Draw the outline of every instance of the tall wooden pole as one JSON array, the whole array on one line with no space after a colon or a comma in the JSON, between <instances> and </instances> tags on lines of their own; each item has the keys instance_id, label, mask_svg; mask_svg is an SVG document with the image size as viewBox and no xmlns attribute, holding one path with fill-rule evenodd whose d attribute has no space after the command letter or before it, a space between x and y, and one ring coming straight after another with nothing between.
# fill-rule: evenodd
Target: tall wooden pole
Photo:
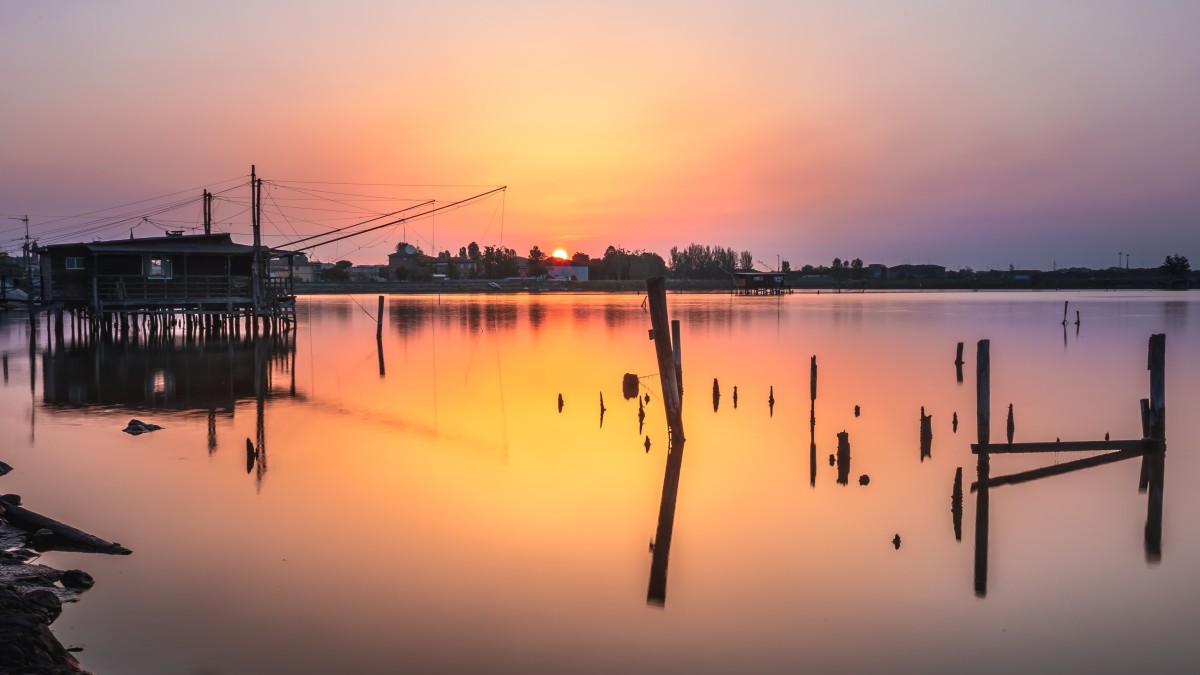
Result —
<instances>
[{"instance_id":1,"label":"tall wooden pole","mask_svg":"<svg viewBox=\"0 0 1200 675\"><path fill-rule=\"evenodd\" d=\"M259 222L258 195L257 186L256 167L252 164L251 171L251 207L253 242L253 255L251 272L252 314L251 320L253 327L252 334L257 334L257 318L259 313L260 291L258 280L259 274L259 249L261 241L261 236Z\"/></svg>"},{"instance_id":2,"label":"tall wooden pole","mask_svg":"<svg viewBox=\"0 0 1200 675\"><path fill-rule=\"evenodd\" d=\"M662 276L647 279L647 292L657 359L668 424L673 438L682 441L684 437L682 425L681 401L671 340L670 325L666 300L665 280Z\"/></svg>"},{"instance_id":3,"label":"tall wooden pole","mask_svg":"<svg viewBox=\"0 0 1200 675\"><path fill-rule=\"evenodd\" d=\"M987 593L988 559L990 460L988 445L990 438L990 343L987 339L978 341L977 354L977 430L980 449L977 459L977 473L978 485L976 515L974 563L974 591L977 596L985 597Z\"/></svg>"}]
</instances>

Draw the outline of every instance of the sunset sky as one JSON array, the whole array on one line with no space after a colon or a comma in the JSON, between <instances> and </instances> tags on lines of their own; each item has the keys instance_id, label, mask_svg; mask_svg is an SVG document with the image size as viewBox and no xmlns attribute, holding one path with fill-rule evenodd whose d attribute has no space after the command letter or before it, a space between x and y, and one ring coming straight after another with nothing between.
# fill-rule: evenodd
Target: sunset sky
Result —
<instances>
[{"instance_id":1,"label":"sunset sky","mask_svg":"<svg viewBox=\"0 0 1200 675\"><path fill-rule=\"evenodd\" d=\"M182 191L181 199L237 184L254 163L281 211L269 219L270 244L351 222L289 210L285 197L301 186L380 197L377 213L435 198L440 205L505 184L505 195L373 236L315 250L317 258L378 264L401 237L453 251L469 242L600 255L609 244L661 253L694 242L751 250L764 263L827 264L836 256L889 264L930 262L957 268L1108 266L1130 251L1132 266L1156 266L1173 251L1200 260L1200 1L1042 0L677 1L230 2L110 2L6 2L0 9L0 247L18 253L23 224L10 218L29 214L33 237L51 244L75 216ZM222 228L246 242L250 221L233 201L217 205ZM156 220L191 230L201 219L196 205ZM129 236L127 225L81 234L76 239ZM135 228L137 237L162 233L149 221Z\"/></svg>"}]
</instances>

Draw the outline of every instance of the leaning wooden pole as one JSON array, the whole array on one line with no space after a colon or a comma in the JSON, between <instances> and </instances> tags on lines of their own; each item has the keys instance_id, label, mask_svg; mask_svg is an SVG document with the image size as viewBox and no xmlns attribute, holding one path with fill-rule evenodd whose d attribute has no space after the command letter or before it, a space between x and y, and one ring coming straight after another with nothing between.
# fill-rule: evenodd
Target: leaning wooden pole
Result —
<instances>
[{"instance_id":1,"label":"leaning wooden pole","mask_svg":"<svg viewBox=\"0 0 1200 675\"><path fill-rule=\"evenodd\" d=\"M662 276L647 279L647 293L657 360L667 419L668 424L672 437L682 441L684 437L682 422L681 399L671 339L670 324L666 300L665 280Z\"/></svg>"}]
</instances>

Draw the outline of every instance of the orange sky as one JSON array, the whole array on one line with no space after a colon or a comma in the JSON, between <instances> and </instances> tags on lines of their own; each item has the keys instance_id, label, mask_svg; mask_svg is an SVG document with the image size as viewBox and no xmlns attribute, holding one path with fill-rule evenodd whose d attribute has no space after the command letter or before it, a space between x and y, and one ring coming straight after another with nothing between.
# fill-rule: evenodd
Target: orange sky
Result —
<instances>
[{"instance_id":1,"label":"orange sky","mask_svg":"<svg viewBox=\"0 0 1200 675\"><path fill-rule=\"evenodd\" d=\"M752 250L758 259L821 264L839 255L886 263L931 262L958 267L1109 265L1118 251L1133 251L1133 265L1157 265L1168 252L1200 255L1194 177L1200 169L1200 45L1189 34L1200 21L1200 5L1188 2L861 2L846 3L730 2L483 3L340 2L301 7L289 2L206 3L188 8L121 2L90 6L54 2L0 9L0 74L7 86L0 107L0 215L30 215L35 237L46 243L63 234L51 220L247 175L251 163L269 180L464 186L453 189L412 188L405 198L447 201L499 185L509 185L502 208L490 202L414 225L416 240L455 250L472 240L527 251L531 245L601 254L609 244L660 252L695 241ZM317 250L318 257L376 263L405 233L385 232L378 238ZM274 218L276 242L332 226L329 220ZM0 224L0 247L19 251L20 222ZM248 220L233 219L227 229L244 234ZM129 236L126 225L94 236ZM199 208L176 217L198 223Z\"/></svg>"}]
</instances>

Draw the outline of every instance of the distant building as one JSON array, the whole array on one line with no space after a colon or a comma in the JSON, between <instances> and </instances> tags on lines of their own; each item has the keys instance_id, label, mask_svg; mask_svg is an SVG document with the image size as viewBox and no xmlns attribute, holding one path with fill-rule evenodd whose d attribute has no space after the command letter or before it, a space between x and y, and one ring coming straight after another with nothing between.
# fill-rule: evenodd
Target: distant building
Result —
<instances>
[{"instance_id":1,"label":"distant building","mask_svg":"<svg viewBox=\"0 0 1200 675\"><path fill-rule=\"evenodd\" d=\"M940 265L924 264L917 265L905 264L887 268L887 277L890 279L902 280L937 279L944 279L946 276L946 268Z\"/></svg>"},{"instance_id":2,"label":"distant building","mask_svg":"<svg viewBox=\"0 0 1200 675\"><path fill-rule=\"evenodd\" d=\"M587 263L582 264L555 258L550 258L544 265L547 277L553 279L584 281L589 280Z\"/></svg>"},{"instance_id":3,"label":"distant building","mask_svg":"<svg viewBox=\"0 0 1200 675\"><path fill-rule=\"evenodd\" d=\"M760 272L753 270L733 272L735 292L740 295L777 295L785 292L785 274L778 272Z\"/></svg>"},{"instance_id":4,"label":"distant building","mask_svg":"<svg viewBox=\"0 0 1200 675\"><path fill-rule=\"evenodd\" d=\"M449 258L438 258L433 264L433 273L447 278L456 279L467 279L474 278L476 274L477 266L476 262L468 257L453 257Z\"/></svg>"},{"instance_id":5,"label":"distant building","mask_svg":"<svg viewBox=\"0 0 1200 675\"><path fill-rule=\"evenodd\" d=\"M270 275L274 278L292 278L295 282L306 283L315 283L319 278L319 273L322 268L322 263L310 262L306 254L302 253L297 253L272 260L269 269Z\"/></svg>"},{"instance_id":6,"label":"distant building","mask_svg":"<svg viewBox=\"0 0 1200 675\"><path fill-rule=\"evenodd\" d=\"M432 272L435 258L421 253L413 247L410 251L400 251L388 255L387 276L388 280L426 279Z\"/></svg>"},{"instance_id":7,"label":"distant building","mask_svg":"<svg viewBox=\"0 0 1200 675\"><path fill-rule=\"evenodd\" d=\"M388 265L354 265L349 268L348 272L351 281L382 281L388 274Z\"/></svg>"},{"instance_id":8,"label":"distant building","mask_svg":"<svg viewBox=\"0 0 1200 675\"><path fill-rule=\"evenodd\" d=\"M169 311L213 306L225 308L260 307L275 307L292 299L291 279L273 278L263 274L256 292L254 281L254 246L233 243L229 233L205 235L174 236L50 245L40 248L43 296L44 300L61 304L68 309L89 308L98 315L113 311L140 311L154 308ZM283 256L288 252L262 249L266 260Z\"/></svg>"}]
</instances>

